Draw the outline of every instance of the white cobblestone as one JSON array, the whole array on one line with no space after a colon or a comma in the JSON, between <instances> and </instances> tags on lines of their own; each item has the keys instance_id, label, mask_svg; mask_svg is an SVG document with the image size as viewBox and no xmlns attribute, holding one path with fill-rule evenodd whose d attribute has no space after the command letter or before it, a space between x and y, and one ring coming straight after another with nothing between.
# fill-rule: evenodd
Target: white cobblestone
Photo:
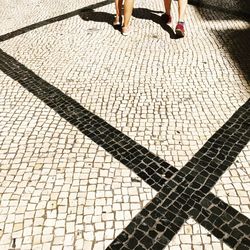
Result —
<instances>
[{"instance_id":1,"label":"white cobblestone","mask_svg":"<svg viewBox=\"0 0 250 250\"><path fill-rule=\"evenodd\" d=\"M104 119L119 130L171 164L180 169L206 141L233 113L242 104L249 98L249 87L243 71L217 35L217 31L235 30L240 31L248 28L248 22L238 19L228 21L226 14L220 13L226 20L210 20L205 17L220 15L212 10L200 10L189 4L187 24L187 37L179 40L170 39L169 34L152 20L138 17L138 8L163 11L163 0L136 1L133 21L134 33L130 38L125 38L106 21L96 20L85 21L83 12L67 18L67 13L100 2L96 0L72 1L52 0L22 1L8 1L0 0L1 7L0 12L4 24L0 28L0 36L33 24L33 26L18 35L1 43L0 48L43 79L80 103L83 107ZM1 71L0 76L1 87L0 94L0 196L0 249L10 249L14 236L17 240L17 247L23 249L73 249L96 250L104 249L156 193L138 177L79 131L19 84ZM213 188L212 192L250 218L249 199L250 195L249 168L250 152L248 144L231 167ZM171 250L198 249L226 250L226 245L209 236L207 230L189 220L166 248ZM112 18L114 11L114 3L95 9L95 12L105 13ZM41 21L66 14L62 20L39 26ZM173 18L176 22L177 3L173 1Z\"/></svg>"}]
</instances>

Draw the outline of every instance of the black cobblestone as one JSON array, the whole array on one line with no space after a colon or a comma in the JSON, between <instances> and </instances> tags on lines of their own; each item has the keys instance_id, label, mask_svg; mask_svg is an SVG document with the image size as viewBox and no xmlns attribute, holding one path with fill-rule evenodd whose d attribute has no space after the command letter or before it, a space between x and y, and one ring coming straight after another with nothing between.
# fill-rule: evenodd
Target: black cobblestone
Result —
<instances>
[{"instance_id":1,"label":"black cobblestone","mask_svg":"<svg viewBox=\"0 0 250 250\"><path fill-rule=\"evenodd\" d=\"M169 226L175 217L175 216L183 218L183 222L185 219L185 213L180 214L180 211L176 211L176 215L170 212L170 203L168 199L172 200L172 203L181 202L183 205L181 211L188 211L190 210L196 220L203 225L209 228L213 235L222 240L230 246L233 247L237 244L242 245L249 242L242 239L237 239L233 237L233 227L234 218L237 214L236 210L228 206L226 210L232 218L231 222L231 226L225 228L228 233L230 229L232 233L230 237L227 237L227 233L223 229L222 225L228 222L220 216L224 211L215 205L210 208L208 214L206 211L206 216L201 213L202 209L199 212L199 207L196 211L187 203L191 199L195 202L200 203L208 191L204 192L192 188L192 182L197 182L203 187L207 187L212 188L220 176L216 176L210 170L209 174L204 177L204 172L197 173L197 168L200 172L203 167L205 171L213 162L213 169L220 169L222 165L224 171L231 165L237 156L250 139L250 126L247 130L242 128L238 121L241 117L244 122L249 120L250 114L250 100L247 101L228 121L224 126L213 135L199 152L194 157L195 160L200 157L203 161L203 165L195 164L191 160L187 165L178 172L178 174L168 181L158 194L145 208L154 220L162 223L157 225L159 234L164 230L164 236L168 235L170 241L180 228L176 225L175 232L171 231ZM151 205L159 196L162 192L167 196L162 198L162 204L164 207L165 212L154 214L159 209L157 208L153 211ZM241 222L243 225L239 226L239 230L245 233L245 235L249 235L250 231L250 224L248 219L243 216ZM151 236L153 245L159 242L167 244L164 240L163 236L155 237ZM216 197L214 198L212 194L208 194L207 197L219 204L220 200ZM194 175L194 178L187 178L183 181L182 173ZM182 191L179 194L172 191L180 186ZM221 153L215 153L215 152L214 148L219 148ZM233 144L227 144L229 140ZM112 249L112 243L108 249ZM129 235L133 238L133 233ZM241 144L241 148L237 146ZM136 227L140 227L139 223ZM126 241L124 241L124 245L126 245ZM226 144L226 151L224 148ZM136 217L132 220L134 221Z\"/></svg>"},{"instance_id":2,"label":"black cobblestone","mask_svg":"<svg viewBox=\"0 0 250 250\"><path fill-rule=\"evenodd\" d=\"M193 197L194 201L199 203L203 193L205 195L208 191L216 182L220 176L215 173L221 173L221 171L215 172L221 168L225 171L230 165L240 151L249 140L249 132L246 120L249 116L249 101L236 113L242 115L243 126L240 126L239 121L233 117L236 122L235 124L230 119L228 124L215 134L183 169L174 176L178 169L176 169L129 138L97 116L85 109L72 99L36 75L31 71L1 50L0 57L0 66L2 71L17 81L24 87L43 101L52 108L59 114L86 135L113 155L117 159L124 163L128 167L133 170L136 169L137 174L140 176L154 188L159 191L161 187L165 184L165 186L162 190L165 195L172 194L171 190L178 185L185 190L189 184L189 191L182 191L181 197L177 195L173 206L180 204L185 204L189 201L190 191L194 188L203 188L202 193L195 197ZM223 210L223 213L229 214L232 218L229 225L232 227L243 223L234 220L235 212L232 208L228 206L227 211ZM211 171L213 168L214 175L207 176L207 173L202 176L198 174L204 166L206 161L209 165ZM197 220L200 224L206 217L201 214L197 214ZM188 216L180 210L176 215L182 217L184 221ZM145 172L145 166L144 162L148 168L155 171L153 175ZM212 229L209 230L220 236L223 233L219 234L214 224ZM161 176L165 172L169 178L173 176L172 180L167 182L167 178ZM238 127L232 136L232 125ZM243 225L238 228L242 231L249 228ZM224 150L224 154L217 154L217 149ZM156 214L153 218L158 219L162 214ZM229 144L225 144L227 136L231 137L228 140ZM246 224L250 223L243 215ZM122 245L119 243L113 243L113 246ZM189 173L188 180L183 179ZM195 164L201 160L202 164ZM177 225L176 232L181 225ZM153 242L158 245L159 240ZM169 217L173 218L171 212ZM207 208L210 214L210 208ZM219 137L218 141L215 137ZM229 128L229 133L226 129ZM224 132L225 135L221 136Z\"/></svg>"}]
</instances>

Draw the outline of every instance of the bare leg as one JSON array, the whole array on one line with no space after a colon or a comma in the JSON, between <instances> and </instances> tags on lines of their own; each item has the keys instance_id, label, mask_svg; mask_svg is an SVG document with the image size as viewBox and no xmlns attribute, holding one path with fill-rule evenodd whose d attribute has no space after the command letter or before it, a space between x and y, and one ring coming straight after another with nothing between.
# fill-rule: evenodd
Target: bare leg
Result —
<instances>
[{"instance_id":1,"label":"bare leg","mask_svg":"<svg viewBox=\"0 0 250 250\"><path fill-rule=\"evenodd\" d=\"M129 26L129 24L132 14L134 4L134 0L125 0L124 7L124 25L122 26L127 27Z\"/></svg>"},{"instance_id":2,"label":"bare leg","mask_svg":"<svg viewBox=\"0 0 250 250\"><path fill-rule=\"evenodd\" d=\"M117 16L121 16L122 15L121 11L122 13L122 6L123 0L115 0L116 15Z\"/></svg>"},{"instance_id":3,"label":"bare leg","mask_svg":"<svg viewBox=\"0 0 250 250\"><path fill-rule=\"evenodd\" d=\"M178 0L178 21L175 31L176 31L176 35L179 37L183 37L185 36L185 32L184 23L185 15L187 7L188 0Z\"/></svg>"},{"instance_id":4,"label":"bare leg","mask_svg":"<svg viewBox=\"0 0 250 250\"><path fill-rule=\"evenodd\" d=\"M187 7L188 0L178 0L178 15L179 21L183 21L182 22L185 20L185 16ZM168 0L164 0L166 1Z\"/></svg>"},{"instance_id":5,"label":"bare leg","mask_svg":"<svg viewBox=\"0 0 250 250\"><path fill-rule=\"evenodd\" d=\"M120 25L120 21L122 13L122 6L123 0L115 0L116 15L115 19L113 23L113 25Z\"/></svg>"},{"instance_id":6,"label":"bare leg","mask_svg":"<svg viewBox=\"0 0 250 250\"><path fill-rule=\"evenodd\" d=\"M164 0L165 11L167 15L170 15L171 5L171 0Z\"/></svg>"}]
</instances>

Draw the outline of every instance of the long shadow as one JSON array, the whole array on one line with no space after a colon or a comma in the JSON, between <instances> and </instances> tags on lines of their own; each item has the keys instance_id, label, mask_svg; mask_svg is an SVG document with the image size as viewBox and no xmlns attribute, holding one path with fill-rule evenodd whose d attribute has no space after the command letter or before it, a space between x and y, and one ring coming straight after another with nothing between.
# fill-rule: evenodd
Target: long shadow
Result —
<instances>
[{"instance_id":1,"label":"long shadow","mask_svg":"<svg viewBox=\"0 0 250 250\"><path fill-rule=\"evenodd\" d=\"M163 13L164 12L151 10L144 8L134 8L133 13L133 17L140 19L146 20L150 20L161 26L162 29L169 33L171 39L178 39L175 34L171 27L164 22L164 15L158 15ZM114 15L104 12L97 12L93 10L89 10L81 13L78 15L85 21L104 22L109 24L112 25L113 21Z\"/></svg>"},{"instance_id":2,"label":"long shadow","mask_svg":"<svg viewBox=\"0 0 250 250\"><path fill-rule=\"evenodd\" d=\"M171 39L178 39L178 38L171 27L170 26L166 24L165 20L166 18L162 11L156 11L145 8L135 8L133 12L133 16L139 19L151 20L152 21L161 26L162 29L169 33ZM160 14L162 15L159 15Z\"/></svg>"},{"instance_id":3,"label":"long shadow","mask_svg":"<svg viewBox=\"0 0 250 250\"><path fill-rule=\"evenodd\" d=\"M114 16L115 15L105 12L97 12L92 9L90 9L84 12L82 12L78 15L85 21L89 21L100 22L106 23L110 25L115 29L120 31L120 32L122 31L122 27L120 26L113 26Z\"/></svg>"},{"instance_id":4,"label":"long shadow","mask_svg":"<svg viewBox=\"0 0 250 250\"><path fill-rule=\"evenodd\" d=\"M36 23L8 33L0 36L0 42L2 42L15 37L19 35L23 34L32 30L39 28L43 26L57 22L80 14L83 12L95 9L95 8L99 8L114 2L114 0L107 0L94 4L90 5L80 9L61 15Z\"/></svg>"},{"instance_id":5,"label":"long shadow","mask_svg":"<svg viewBox=\"0 0 250 250\"><path fill-rule=\"evenodd\" d=\"M88 9L90 10L80 13L79 15L84 21L88 21L101 22L108 23L109 25L113 25L114 15L106 12L97 12L92 9Z\"/></svg>"},{"instance_id":6,"label":"long shadow","mask_svg":"<svg viewBox=\"0 0 250 250\"><path fill-rule=\"evenodd\" d=\"M87 21L88 17L87 16L82 14L84 12L92 13L91 17L93 21L108 22L106 23L112 24L113 15L103 12L94 12L94 16L93 14L93 10L104 6L114 2L114 0L106 0L101 2L87 6L77 10L42 21L19 29L0 36L0 42L2 42L20 35L33 30L52 23L64 20L65 19L78 15L80 15L83 19ZM171 28L162 22L159 22L158 18L154 16L152 17L151 13L152 14L158 12L145 9L141 9L145 11L143 15L143 19L148 19L146 14L147 14L151 15L152 20L161 25L163 29L165 29L170 35L171 39L176 39L174 33ZM199 0L189 0L189 3L194 5L198 5L199 4ZM141 14L139 14L137 18L141 18Z\"/></svg>"},{"instance_id":7,"label":"long shadow","mask_svg":"<svg viewBox=\"0 0 250 250\"><path fill-rule=\"evenodd\" d=\"M134 172L154 189L158 191L166 184L168 180L174 176L179 170L169 164L164 160L150 152L149 150L137 143L127 136L109 124L104 120L87 110L74 100L55 87L38 76L33 72L17 61L12 57L0 49L0 68L3 72L21 85L51 108L63 118L70 123L109 153L116 159ZM249 219L211 193L205 190L201 204L195 202L194 207L186 213L192 217L215 235L218 230L218 223L222 213L224 217L224 222L228 224L233 236L241 234L238 230L239 223L244 228L248 229L250 223ZM240 152L243 146L241 143L233 153L233 157ZM227 234L228 227L219 229L223 234ZM213 222L204 219L208 216L213 217ZM180 217L180 222L177 226L181 226L184 221ZM249 105L249 100L245 105ZM220 170L217 174L222 174ZM220 213L216 213L219 209ZM204 148L199 151L201 152Z\"/></svg>"}]
</instances>

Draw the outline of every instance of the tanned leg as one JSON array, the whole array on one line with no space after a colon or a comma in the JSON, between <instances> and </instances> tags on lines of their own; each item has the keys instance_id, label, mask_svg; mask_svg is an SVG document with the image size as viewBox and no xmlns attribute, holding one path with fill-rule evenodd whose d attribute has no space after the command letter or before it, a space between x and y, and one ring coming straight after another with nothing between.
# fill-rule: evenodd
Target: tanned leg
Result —
<instances>
[{"instance_id":1,"label":"tanned leg","mask_svg":"<svg viewBox=\"0 0 250 250\"><path fill-rule=\"evenodd\" d=\"M132 14L134 4L134 0L125 0L124 5L124 22L123 26L126 27L130 26L129 25L129 24Z\"/></svg>"},{"instance_id":2,"label":"tanned leg","mask_svg":"<svg viewBox=\"0 0 250 250\"><path fill-rule=\"evenodd\" d=\"M167 15L170 15L171 5L171 1L173 0L164 0L165 11Z\"/></svg>"},{"instance_id":3,"label":"tanned leg","mask_svg":"<svg viewBox=\"0 0 250 250\"><path fill-rule=\"evenodd\" d=\"M119 23L121 15L122 15L122 6L123 0L115 0L116 15L114 22L114 26L115 25L118 23Z\"/></svg>"},{"instance_id":4,"label":"tanned leg","mask_svg":"<svg viewBox=\"0 0 250 250\"><path fill-rule=\"evenodd\" d=\"M179 21L180 21L184 22L185 18L186 12L188 1L189 0L178 0L178 15ZM168 0L164 0L166 1Z\"/></svg>"}]
</instances>

